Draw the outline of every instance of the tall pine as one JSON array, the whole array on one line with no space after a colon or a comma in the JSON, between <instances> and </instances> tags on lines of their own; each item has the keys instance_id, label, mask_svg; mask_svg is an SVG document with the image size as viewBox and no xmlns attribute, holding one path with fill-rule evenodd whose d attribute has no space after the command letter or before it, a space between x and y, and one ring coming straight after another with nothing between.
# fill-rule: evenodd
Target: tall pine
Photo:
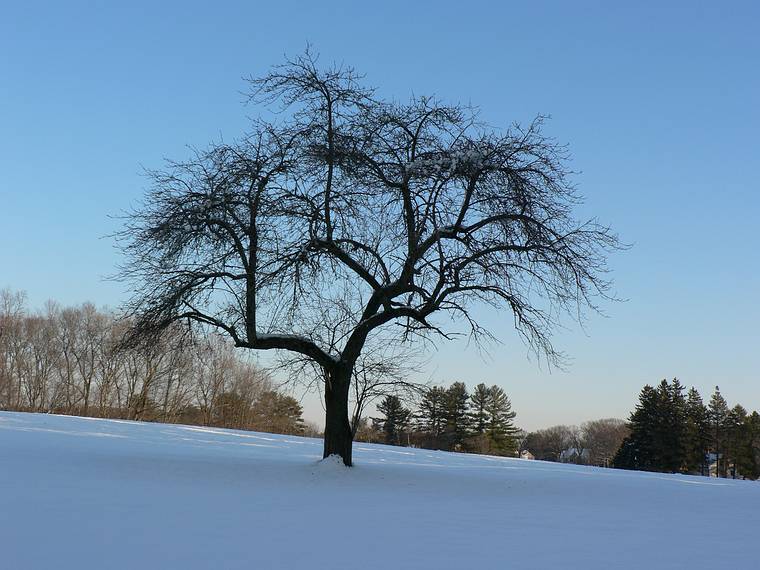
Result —
<instances>
[{"instance_id":1,"label":"tall pine","mask_svg":"<svg viewBox=\"0 0 760 570\"><path fill-rule=\"evenodd\" d=\"M708 416L710 436L710 449L716 460L716 475L719 477L727 477L726 452L726 448L727 428L729 409L727 402L720 392L719 386L716 386L708 407Z\"/></svg>"},{"instance_id":2,"label":"tall pine","mask_svg":"<svg viewBox=\"0 0 760 570\"><path fill-rule=\"evenodd\" d=\"M486 433L491 447L489 452L498 455L515 455L518 446L516 437L519 430L513 423L517 413L512 410L511 401L502 388L495 385L488 389L488 396L486 404L486 410L488 417L487 429Z\"/></svg>"},{"instance_id":3,"label":"tall pine","mask_svg":"<svg viewBox=\"0 0 760 570\"><path fill-rule=\"evenodd\" d=\"M658 389L661 401L661 414L658 424L659 438L658 447L660 448L658 452L660 461L659 470L673 473L682 471L685 463L685 448L684 444L686 423L686 400L683 393L685 388L676 377L669 385L666 379L662 381Z\"/></svg>"},{"instance_id":4,"label":"tall pine","mask_svg":"<svg viewBox=\"0 0 760 570\"><path fill-rule=\"evenodd\" d=\"M630 435L625 438L620 448L613 459L612 466L625 469L658 471L659 463L656 446L658 416L660 412L660 397L657 391L650 385L645 385L639 395L639 401L629 418Z\"/></svg>"},{"instance_id":5,"label":"tall pine","mask_svg":"<svg viewBox=\"0 0 760 570\"><path fill-rule=\"evenodd\" d=\"M461 382L454 382L445 393L445 415L446 421L444 431L444 439L448 450L461 450L468 435L469 429L469 396L465 384Z\"/></svg>"},{"instance_id":6,"label":"tall pine","mask_svg":"<svg viewBox=\"0 0 760 570\"><path fill-rule=\"evenodd\" d=\"M424 392L418 406L418 411L416 415L416 425L418 430L424 434L425 443L426 447L437 449L445 447L443 436L446 425L446 389L436 386L429 389Z\"/></svg>"},{"instance_id":7,"label":"tall pine","mask_svg":"<svg viewBox=\"0 0 760 570\"><path fill-rule=\"evenodd\" d=\"M685 409L686 420L684 434L684 458L685 470L690 473L707 474L707 456L709 444L709 427L707 409L703 402L702 398L696 388L692 387L687 394Z\"/></svg>"},{"instance_id":8,"label":"tall pine","mask_svg":"<svg viewBox=\"0 0 760 570\"><path fill-rule=\"evenodd\" d=\"M737 405L728 412L726 430L726 461L727 475L733 478L744 477L753 469L751 454L751 433L749 419L747 412L741 405Z\"/></svg>"},{"instance_id":9,"label":"tall pine","mask_svg":"<svg viewBox=\"0 0 760 570\"><path fill-rule=\"evenodd\" d=\"M480 383L475 388L470 398L470 419L472 431L475 436L484 435L490 420L489 414L487 410L491 396L491 389L487 387L484 383Z\"/></svg>"},{"instance_id":10,"label":"tall pine","mask_svg":"<svg viewBox=\"0 0 760 570\"><path fill-rule=\"evenodd\" d=\"M744 443L743 454L741 464L741 474L746 477L752 479L758 479L760 476L760 415L757 411L753 411L747 418L746 423L746 439Z\"/></svg>"}]
</instances>

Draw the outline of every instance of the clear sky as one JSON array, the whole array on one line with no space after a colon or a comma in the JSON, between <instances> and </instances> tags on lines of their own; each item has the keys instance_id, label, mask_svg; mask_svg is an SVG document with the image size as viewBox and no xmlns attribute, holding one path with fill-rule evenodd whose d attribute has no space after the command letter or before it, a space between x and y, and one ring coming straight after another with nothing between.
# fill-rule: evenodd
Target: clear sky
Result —
<instances>
[{"instance_id":1,"label":"clear sky","mask_svg":"<svg viewBox=\"0 0 760 570\"><path fill-rule=\"evenodd\" d=\"M111 216L137 202L146 185L140 168L160 166L163 157L184 158L186 146L239 135L257 109L243 106L244 76L261 74L287 54L298 54L309 41L325 60L355 65L383 95L404 99L413 93L478 104L489 123L503 125L550 113L547 133L570 145L580 191L588 198L582 212L612 225L633 248L612 258L618 294L628 302L606 305L607 318L593 317L583 331L569 321L555 343L573 359L567 371L550 371L531 360L511 328L509 315L484 315L505 344L493 347L486 358L464 343L443 346L432 356L424 378L447 384L455 380L501 384L511 396L521 425L530 428L610 416L626 417L642 384L676 376L707 396L717 383L730 402L760 409L760 187L760 4L753 2L317 2L2 2L0 13L0 286L26 291L35 306L51 297L67 305L87 301L115 307L126 297L118 284L103 281L119 260L108 235L119 226ZM306 399L307 417L319 420L318 402Z\"/></svg>"}]
</instances>

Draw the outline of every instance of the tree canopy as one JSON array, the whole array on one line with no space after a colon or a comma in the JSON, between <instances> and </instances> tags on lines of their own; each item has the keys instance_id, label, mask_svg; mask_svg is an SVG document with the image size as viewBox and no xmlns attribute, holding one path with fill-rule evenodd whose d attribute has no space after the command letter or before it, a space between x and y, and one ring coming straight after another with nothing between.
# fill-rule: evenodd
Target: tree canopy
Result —
<instances>
[{"instance_id":1,"label":"tree canopy","mask_svg":"<svg viewBox=\"0 0 760 570\"><path fill-rule=\"evenodd\" d=\"M226 332L239 348L288 351L311 361L324 372L326 413L325 456L336 452L350 465L352 433L347 402L354 368L370 336L384 335L402 340L448 338L465 324L476 337L489 334L471 311L475 302L510 311L517 331L540 353L558 358L550 338L561 312L579 315L609 293L605 254L619 245L615 234L594 220L578 221L573 214L579 199L571 180L566 148L542 133L543 119L501 130L486 125L472 107L446 104L431 97L414 97L407 103L382 100L351 67L321 67L308 51L250 82L250 101L262 111L245 136L235 143L219 142L150 174L153 184L142 206L130 215L121 236L126 259L120 276L135 283L135 294L127 308L139 337L155 335L174 321L187 320Z\"/></svg>"}]
</instances>

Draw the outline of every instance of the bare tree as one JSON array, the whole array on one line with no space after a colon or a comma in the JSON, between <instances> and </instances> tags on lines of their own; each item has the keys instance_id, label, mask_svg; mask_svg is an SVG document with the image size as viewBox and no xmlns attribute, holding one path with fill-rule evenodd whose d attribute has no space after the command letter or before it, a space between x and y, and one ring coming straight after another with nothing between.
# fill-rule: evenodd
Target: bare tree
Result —
<instances>
[{"instance_id":1,"label":"bare tree","mask_svg":"<svg viewBox=\"0 0 760 570\"><path fill-rule=\"evenodd\" d=\"M127 384L128 388L126 404L129 411L128 417L135 420L163 418L168 419L166 415L167 407L163 403L167 403L172 384L176 381L177 376L187 368L183 352L188 341L186 336L176 326L165 329L163 334L151 343L142 343L130 348L127 363Z\"/></svg>"},{"instance_id":2,"label":"bare tree","mask_svg":"<svg viewBox=\"0 0 760 570\"><path fill-rule=\"evenodd\" d=\"M210 425L214 416L214 407L225 390L226 383L230 381L235 363L232 347L217 335L211 335L197 347L200 357L195 371L196 379L195 387L196 391L195 396L199 406L204 425Z\"/></svg>"},{"instance_id":3,"label":"bare tree","mask_svg":"<svg viewBox=\"0 0 760 570\"><path fill-rule=\"evenodd\" d=\"M584 423L581 428L584 435L585 445L589 452L591 462L596 465L603 466L608 466L613 457L620 447L623 441L630 433L630 429L627 422L620 419L610 418L590 421Z\"/></svg>"},{"instance_id":4,"label":"bare tree","mask_svg":"<svg viewBox=\"0 0 760 570\"><path fill-rule=\"evenodd\" d=\"M568 176L566 149L542 134L540 118L524 129L516 126L502 132L480 123L473 109L418 96L406 104L382 102L349 67L320 69L309 52L252 81L251 101L281 110L272 121L256 120L249 135L237 144L219 143L151 174L153 185L143 206L130 215L120 236L127 260L119 275L137 285L126 311L136 319L136 335L154 335L175 321L187 319L227 333L239 348L293 352L314 362L323 370L326 417L323 455L338 454L350 466L352 442L349 401L354 371L369 337L412 339L448 338L462 327L444 328L446 314L466 326L477 338L487 334L470 309L478 302L511 311L516 329L537 350L553 360L558 357L549 339L561 313L582 314L584 308L595 308L595 298L607 296L606 251L619 243L610 230L593 221L577 222L572 213L578 199Z\"/></svg>"},{"instance_id":5,"label":"bare tree","mask_svg":"<svg viewBox=\"0 0 760 570\"><path fill-rule=\"evenodd\" d=\"M396 344L374 345L368 344L354 365L350 396L351 412L351 430L354 437L369 406L380 399L392 395L400 398L402 402L411 402L421 395L427 385L410 380L410 375L417 370L418 355L404 346Z\"/></svg>"},{"instance_id":6,"label":"bare tree","mask_svg":"<svg viewBox=\"0 0 760 570\"><path fill-rule=\"evenodd\" d=\"M159 337L151 342L125 344L122 339L131 326L128 320L117 319L112 312L98 310L89 302L77 307L61 307L52 301L47 303L44 311L30 313L26 308L23 295L0 290L0 408L19 411L41 411L144 420L180 421L286 433L304 433L302 409L297 401L275 389L267 372L235 351L230 339L217 333L206 334L177 324L166 328Z\"/></svg>"},{"instance_id":7,"label":"bare tree","mask_svg":"<svg viewBox=\"0 0 760 570\"><path fill-rule=\"evenodd\" d=\"M97 371L97 381L96 379L98 409L101 416L108 417L120 408L120 382L124 370L126 354L120 347L121 338L124 336L126 323L114 321L113 315L108 315L109 323L96 349Z\"/></svg>"},{"instance_id":8,"label":"bare tree","mask_svg":"<svg viewBox=\"0 0 760 570\"><path fill-rule=\"evenodd\" d=\"M51 382L54 377L54 372L58 362L58 355L55 349L55 319L49 314L29 316L23 320L22 339L24 348L19 357L17 370L23 386L26 398L25 407L31 411L43 411L47 406Z\"/></svg>"},{"instance_id":9,"label":"bare tree","mask_svg":"<svg viewBox=\"0 0 760 570\"><path fill-rule=\"evenodd\" d=\"M577 432L576 426L557 425L527 434L522 444L523 449L526 449L532 453L536 459L558 462L562 460L563 452L573 447L574 442L574 436Z\"/></svg>"},{"instance_id":10,"label":"bare tree","mask_svg":"<svg viewBox=\"0 0 760 570\"><path fill-rule=\"evenodd\" d=\"M0 405L7 408L18 407L21 400L21 376L18 370L20 363L20 340L22 336L23 320L26 299L24 294L2 289L0 295Z\"/></svg>"},{"instance_id":11,"label":"bare tree","mask_svg":"<svg viewBox=\"0 0 760 570\"><path fill-rule=\"evenodd\" d=\"M93 387L98 372L97 368L99 347L104 341L104 337L107 330L106 316L102 313L98 312L92 304L86 303L76 310L80 322L75 334L75 347L73 353L80 383L81 401L80 409L83 415L88 415Z\"/></svg>"}]
</instances>

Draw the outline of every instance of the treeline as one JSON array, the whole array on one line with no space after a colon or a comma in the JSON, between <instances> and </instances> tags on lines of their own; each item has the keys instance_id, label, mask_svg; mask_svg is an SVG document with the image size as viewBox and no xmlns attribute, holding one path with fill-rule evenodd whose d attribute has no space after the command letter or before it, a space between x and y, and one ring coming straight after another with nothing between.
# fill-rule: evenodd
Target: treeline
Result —
<instances>
[{"instance_id":1,"label":"treeline","mask_svg":"<svg viewBox=\"0 0 760 570\"><path fill-rule=\"evenodd\" d=\"M683 473L722 477L757 479L760 475L760 415L756 411L749 413L740 404L730 408L717 386L706 406L697 390L692 387L687 392L681 382L676 379L669 383L664 379L656 388L648 385L642 389L637 406L630 416L631 433L623 442L613 461L614 466L619 468L662 472Z\"/></svg>"},{"instance_id":2,"label":"treeline","mask_svg":"<svg viewBox=\"0 0 760 570\"><path fill-rule=\"evenodd\" d=\"M547 461L581 464L608 467L621 444L631 431L624 419L606 418L586 422L579 426L558 425L528 433L521 442L521 451L528 452L532 458Z\"/></svg>"},{"instance_id":3,"label":"treeline","mask_svg":"<svg viewBox=\"0 0 760 570\"><path fill-rule=\"evenodd\" d=\"M126 347L121 341L129 324L89 304L64 308L50 302L42 312L29 312L23 294L0 290L0 409L194 424L292 434L303 434L315 431L304 424L300 403L293 398L276 390L266 372L252 363L241 359L230 343L217 335L202 334L186 335L178 329L169 331L159 340L146 346Z\"/></svg>"},{"instance_id":4,"label":"treeline","mask_svg":"<svg viewBox=\"0 0 760 570\"><path fill-rule=\"evenodd\" d=\"M514 424L515 413L508 397L499 386L477 385L471 395L463 382L455 382L447 388L436 386L425 390L411 408L407 408L401 398L395 395L388 395L378 404L377 409L382 416L363 420L356 434L358 441L381 442L394 445L412 446L430 449L514 456L518 447L520 430Z\"/></svg>"}]
</instances>

